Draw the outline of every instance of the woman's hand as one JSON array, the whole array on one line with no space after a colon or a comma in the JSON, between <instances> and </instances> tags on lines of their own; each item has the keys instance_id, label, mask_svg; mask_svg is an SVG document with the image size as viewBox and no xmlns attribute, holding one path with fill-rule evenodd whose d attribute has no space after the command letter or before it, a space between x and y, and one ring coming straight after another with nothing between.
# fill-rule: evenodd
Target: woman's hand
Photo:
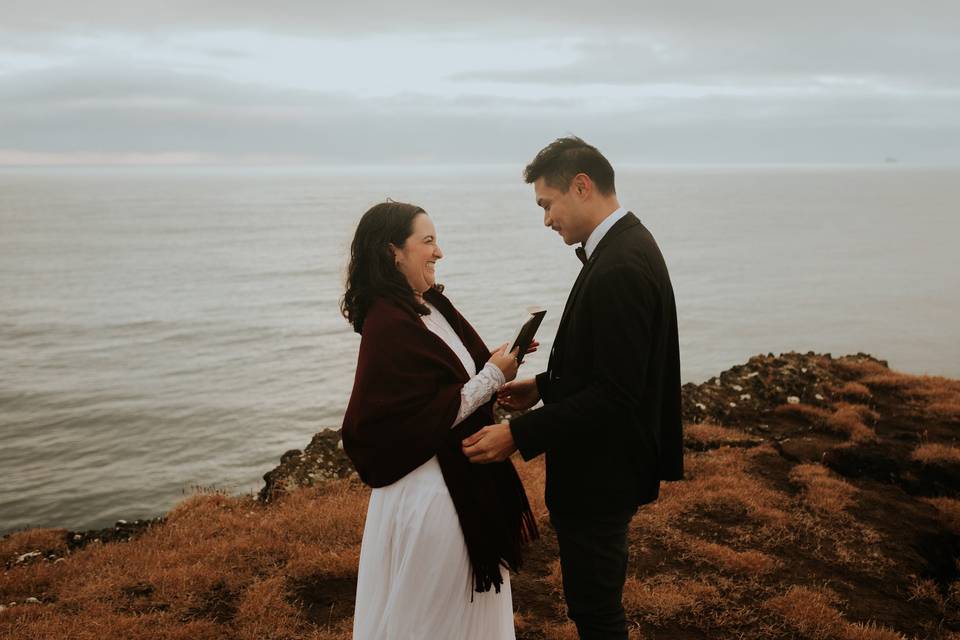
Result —
<instances>
[{"instance_id":1,"label":"woman's hand","mask_svg":"<svg viewBox=\"0 0 960 640\"><path fill-rule=\"evenodd\" d=\"M525 356L538 351L540 344L537 340L533 339L525 352ZM491 355L497 352L499 348L497 350L491 351ZM502 347L505 345L501 345L501 349Z\"/></svg>"},{"instance_id":2,"label":"woman's hand","mask_svg":"<svg viewBox=\"0 0 960 640\"><path fill-rule=\"evenodd\" d=\"M509 343L505 343L496 349L492 354L489 360L499 368L503 374L507 382L513 380L517 374L519 365L517 359L519 348L507 353Z\"/></svg>"},{"instance_id":3,"label":"woman's hand","mask_svg":"<svg viewBox=\"0 0 960 640\"><path fill-rule=\"evenodd\" d=\"M540 396L535 377L504 384L497 394L497 399L500 405L509 411L523 411L531 408L540 400Z\"/></svg>"}]
</instances>

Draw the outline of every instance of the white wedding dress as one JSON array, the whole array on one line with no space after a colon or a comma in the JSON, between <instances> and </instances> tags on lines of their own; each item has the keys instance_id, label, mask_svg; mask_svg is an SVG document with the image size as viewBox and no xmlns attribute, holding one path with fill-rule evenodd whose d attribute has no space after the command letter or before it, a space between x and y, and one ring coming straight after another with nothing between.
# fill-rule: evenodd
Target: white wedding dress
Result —
<instances>
[{"instance_id":1,"label":"white wedding dress","mask_svg":"<svg viewBox=\"0 0 960 640\"><path fill-rule=\"evenodd\" d=\"M474 591L468 554L456 512L435 456L390 486L372 489L361 547L353 632L353 640L515 640L510 573L501 567L503 582L499 594L494 589L480 594ZM454 426L488 400L504 381L503 373L494 365L489 363L465 385L461 395L461 406ZM425 325L447 343L460 359L468 372L474 370L473 361L464 345L441 313L428 304L431 314L422 317Z\"/></svg>"}]
</instances>

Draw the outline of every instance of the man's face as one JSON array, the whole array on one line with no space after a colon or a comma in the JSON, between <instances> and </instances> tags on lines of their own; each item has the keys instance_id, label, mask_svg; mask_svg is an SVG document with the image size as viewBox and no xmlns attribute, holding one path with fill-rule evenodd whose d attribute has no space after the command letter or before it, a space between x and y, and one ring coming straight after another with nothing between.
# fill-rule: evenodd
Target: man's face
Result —
<instances>
[{"instance_id":1,"label":"man's face","mask_svg":"<svg viewBox=\"0 0 960 640\"><path fill-rule=\"evenodd\" d=\"M576 190L571 188L565 193L559 189L547 185L542 176L534 182L535 195L537 204L544 210L544 225L551 228L559 233L567 245L585 242L590 233L585 233L585 222L580 200L576 196Z\"/></svg>"}]
</instances>

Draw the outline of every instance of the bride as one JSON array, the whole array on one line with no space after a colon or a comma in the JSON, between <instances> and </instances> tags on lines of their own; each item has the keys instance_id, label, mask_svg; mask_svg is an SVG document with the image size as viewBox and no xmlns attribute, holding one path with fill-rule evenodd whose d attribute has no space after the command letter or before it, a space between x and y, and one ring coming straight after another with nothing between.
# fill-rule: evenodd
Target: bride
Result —
<instances>
[{"instance_id":1,"label":"bride","mask_svg":"<svg viewBox=\"0 0 960 640\"><path fill-rule=\"evenodd\" d=\"M517 375L517 352L507 353L505 344L491 354L469 323L460 315L435 282L435 263L443 257L430 216L414 205L389 201L373 206L360 220L353 240L342 312L361 337L356 375L342 430L343 447L371 492L361 548L353 632L355 640L430 639L459 640L506 640L515 638L509 570L519 569L521 548L538 534L522 484L510 461L486 465L472 465L461 451L461 440L493 421L492 399L498 388Z\"/></svg>"}]
</instances>

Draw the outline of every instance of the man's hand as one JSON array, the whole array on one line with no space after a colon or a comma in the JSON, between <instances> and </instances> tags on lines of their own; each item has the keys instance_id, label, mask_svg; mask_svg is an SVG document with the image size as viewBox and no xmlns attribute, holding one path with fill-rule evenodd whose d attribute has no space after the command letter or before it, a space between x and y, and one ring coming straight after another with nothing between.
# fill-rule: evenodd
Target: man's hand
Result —
<instances>
[{"instance_id":1,"label":"man's hand","mask_svg":"<svg viewBox=\"0 0 960 640\"><path fill-rule=\"evenodd\" d=\"M486 426L462 441L463 452L472 463L482 463L499 462L507 459L517 448L513 440L512 434L508 421L499 424Z\"/></svg>"},{"instance_id":2,"label":"man's hand","mask_svg":"<svg viewBox=\"0 0 960 640\"><path fill-rule=\"evenodd\" d=\"M530 344L524 355L528 355L537 351L540 345L539 341L533 339Z\"/></svg>"},{"instance_id":3,"label":"man's hand","mask_svg":"<svg viewBox=\"0 0 960 640\"><path fill-rule=\"evenodd\" d=\"M501 387L497 394L497 399L500 405L509 411L520 411L529 409L535 405L540 399L535 377L530 379L518 380L507 383Z\"/></svg>"}]
</instances>

